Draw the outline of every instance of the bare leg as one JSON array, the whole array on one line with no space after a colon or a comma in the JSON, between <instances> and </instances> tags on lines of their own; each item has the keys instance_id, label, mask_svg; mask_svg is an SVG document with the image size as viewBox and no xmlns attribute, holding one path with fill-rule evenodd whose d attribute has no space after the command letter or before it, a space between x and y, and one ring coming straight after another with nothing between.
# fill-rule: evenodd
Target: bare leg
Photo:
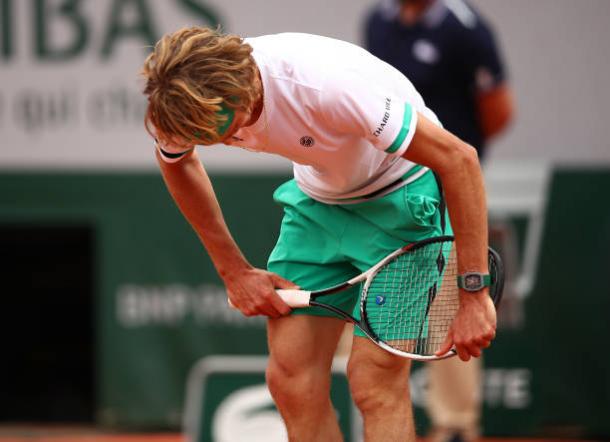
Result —
<instances>
[{"instance_id":1,"label":"bare leg","mask_svg":"<svg viewBox=\"0 0 610 442\"><path fill-rule=\"evenodd\" d=\"M409 382L410 361L391 354L383 350L365 338L355 336L348 368L348 376L353 399L362 413L364 423L365 441L370 442L404 441L415 442L415 432L409 390Z\"/></svg>"},{"instance_id":2,"label":"bare leg","mask_svg":"<svg viewBox=\"0 0 610 442\"><path fill-rule=\"evenodd\" d=\"M290 442L342 441L342 437L330 398L330 370L336 346L345 324L342 320L333 318L295 315L278 319L270 319L268 323L268 336L270 355L269 365L267 369L267 382L273 398L286 424Z\"/></svg>"}]
</instances>

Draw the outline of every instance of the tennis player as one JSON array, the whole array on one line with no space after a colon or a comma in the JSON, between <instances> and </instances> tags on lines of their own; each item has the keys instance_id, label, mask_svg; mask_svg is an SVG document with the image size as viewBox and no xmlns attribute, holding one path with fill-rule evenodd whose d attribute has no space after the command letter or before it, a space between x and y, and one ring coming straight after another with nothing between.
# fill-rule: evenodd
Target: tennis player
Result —
<instances>
[{"instance_id":1,"label":"tennis player","mask_svg":"<svg viewBox=\"0 0 610 442\"><path fill-rule=\"evenodd\" d=\"M331 361L345 321L315 308L291 310L277 294L275 288L321 288L340 283L364 271L392 251L408 243L440 234L439 189L432 171L437 173L443 186L457 246L459 273L487 273L487 219L484 187L476 151L445 130L406 77L366 51L351 44L319 36L292 33L245 38L195 26L162 37L143 66L148 104L145 124L156 140L157 157L167 188L201 240L225 284L230 301L246 316L267 315L270 359L266 379L292 441L338 441L342 438L329 396ZM220 143L280 155L293 161L295 178L281 185L274 193L275 202L283 206L285 214L276 246L269 257L268 270L254 268L241 252L227 228L210 181L193 147ZM347 370L352 395L363 416L366 441L415 441L415 434L408 388L409 361L381 349L356 331ZM495 336L496 315L485 286L460 294L460 307L440 355L454 346L461 360L479 356ZM325 301L358 314L357 289L328 297Z\"/></svg>"}]
</instances>

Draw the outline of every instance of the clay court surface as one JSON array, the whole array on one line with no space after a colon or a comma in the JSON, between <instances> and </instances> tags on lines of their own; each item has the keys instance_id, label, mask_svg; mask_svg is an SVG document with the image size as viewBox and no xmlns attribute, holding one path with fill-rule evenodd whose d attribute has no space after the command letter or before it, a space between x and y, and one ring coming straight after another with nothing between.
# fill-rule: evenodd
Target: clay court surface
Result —
<instances>
[{"instance_id":1,"label":"clay court surface","mask_svg":"<svg viewBox=\"0 0 610 442\"><path fill-rule=\"evenodd\" d=\"M136 433L120 433L106 432L87 427L53 426L0 426L0 442L114 442L185 442L185 439L180 434L174 433L148 433L144 434Z\"/></svg>"},{"instance_id":2,"label":"clay court surface","mask_svg":"<svg viewBox=\"0 0 610 442\"><path fill-rule=\"evenodd\" d=\"M175 433L148 433L144 434L132 433L118 433L106 432L87 427L21 426L0 426L0 442L118 442L187 442L181 434ZM585 442L577 439L535 439L513 438L484 438L479 442L550 442L554 441L567 442ZM422 438L418 442L426 442L426 439ZM234 441L238 442L248 442L246 441Z\"/></svg>"}]
</instances>

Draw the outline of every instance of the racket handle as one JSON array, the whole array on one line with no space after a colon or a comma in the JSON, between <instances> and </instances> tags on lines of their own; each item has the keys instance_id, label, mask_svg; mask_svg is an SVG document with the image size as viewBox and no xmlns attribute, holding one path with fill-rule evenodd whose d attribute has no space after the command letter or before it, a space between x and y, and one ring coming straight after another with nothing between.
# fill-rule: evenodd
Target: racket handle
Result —
<instances>
[{"instance_id":1,"label":"racket handle","mask_svg":"<svg viewBox=\"0 0 610 442\"><path fill-rule=\"evenodd\" d=\"M311 291L300 290L294 289L279 289L275 291L279 294L278 295L291 307L296 308L310 307L309 306Z\"/></svg>"},{"instance_id":2,"label":"racket handle","mask_svg":"<svg viewBox=\"0 0 610 442\"><path fill-rule=\"evenodd\" d=\"M275 291L290 307L297 308L308 307L310 299L311 292L310 291L291 289L279 289ZM233 304L229 298L228 303L230 307L234 309L236 308Z\"/></svg>"}]
</instances>

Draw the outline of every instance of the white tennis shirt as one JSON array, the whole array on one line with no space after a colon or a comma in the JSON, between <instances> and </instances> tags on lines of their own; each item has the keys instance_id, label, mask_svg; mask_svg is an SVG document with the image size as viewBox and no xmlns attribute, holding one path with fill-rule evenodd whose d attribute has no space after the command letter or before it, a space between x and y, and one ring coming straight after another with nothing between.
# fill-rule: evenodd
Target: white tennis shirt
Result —
<instances>
[{"instance_id":1,"label":"white tennis shirt","mask_svg":"<svg viewBox=\"0 0 610 442\"><path fill-rule=\"evenodd\" d=\"M314 199L331 204L350 202L390 186L394 188L414 180L428 171L401 157L408 148L414 134L418 113L440 125L434 113L426 107L422 98L408 79L397 70L358 46L338 40L309 34L285 33L244 39L253 49L253 56L260 71L264 90L264 104L260 117L252 126L240 128L226 144L283 156L293 162L294 177L301 190ZM397 183L406 174L406 179Z\"/></svg>"}]
</instances>

